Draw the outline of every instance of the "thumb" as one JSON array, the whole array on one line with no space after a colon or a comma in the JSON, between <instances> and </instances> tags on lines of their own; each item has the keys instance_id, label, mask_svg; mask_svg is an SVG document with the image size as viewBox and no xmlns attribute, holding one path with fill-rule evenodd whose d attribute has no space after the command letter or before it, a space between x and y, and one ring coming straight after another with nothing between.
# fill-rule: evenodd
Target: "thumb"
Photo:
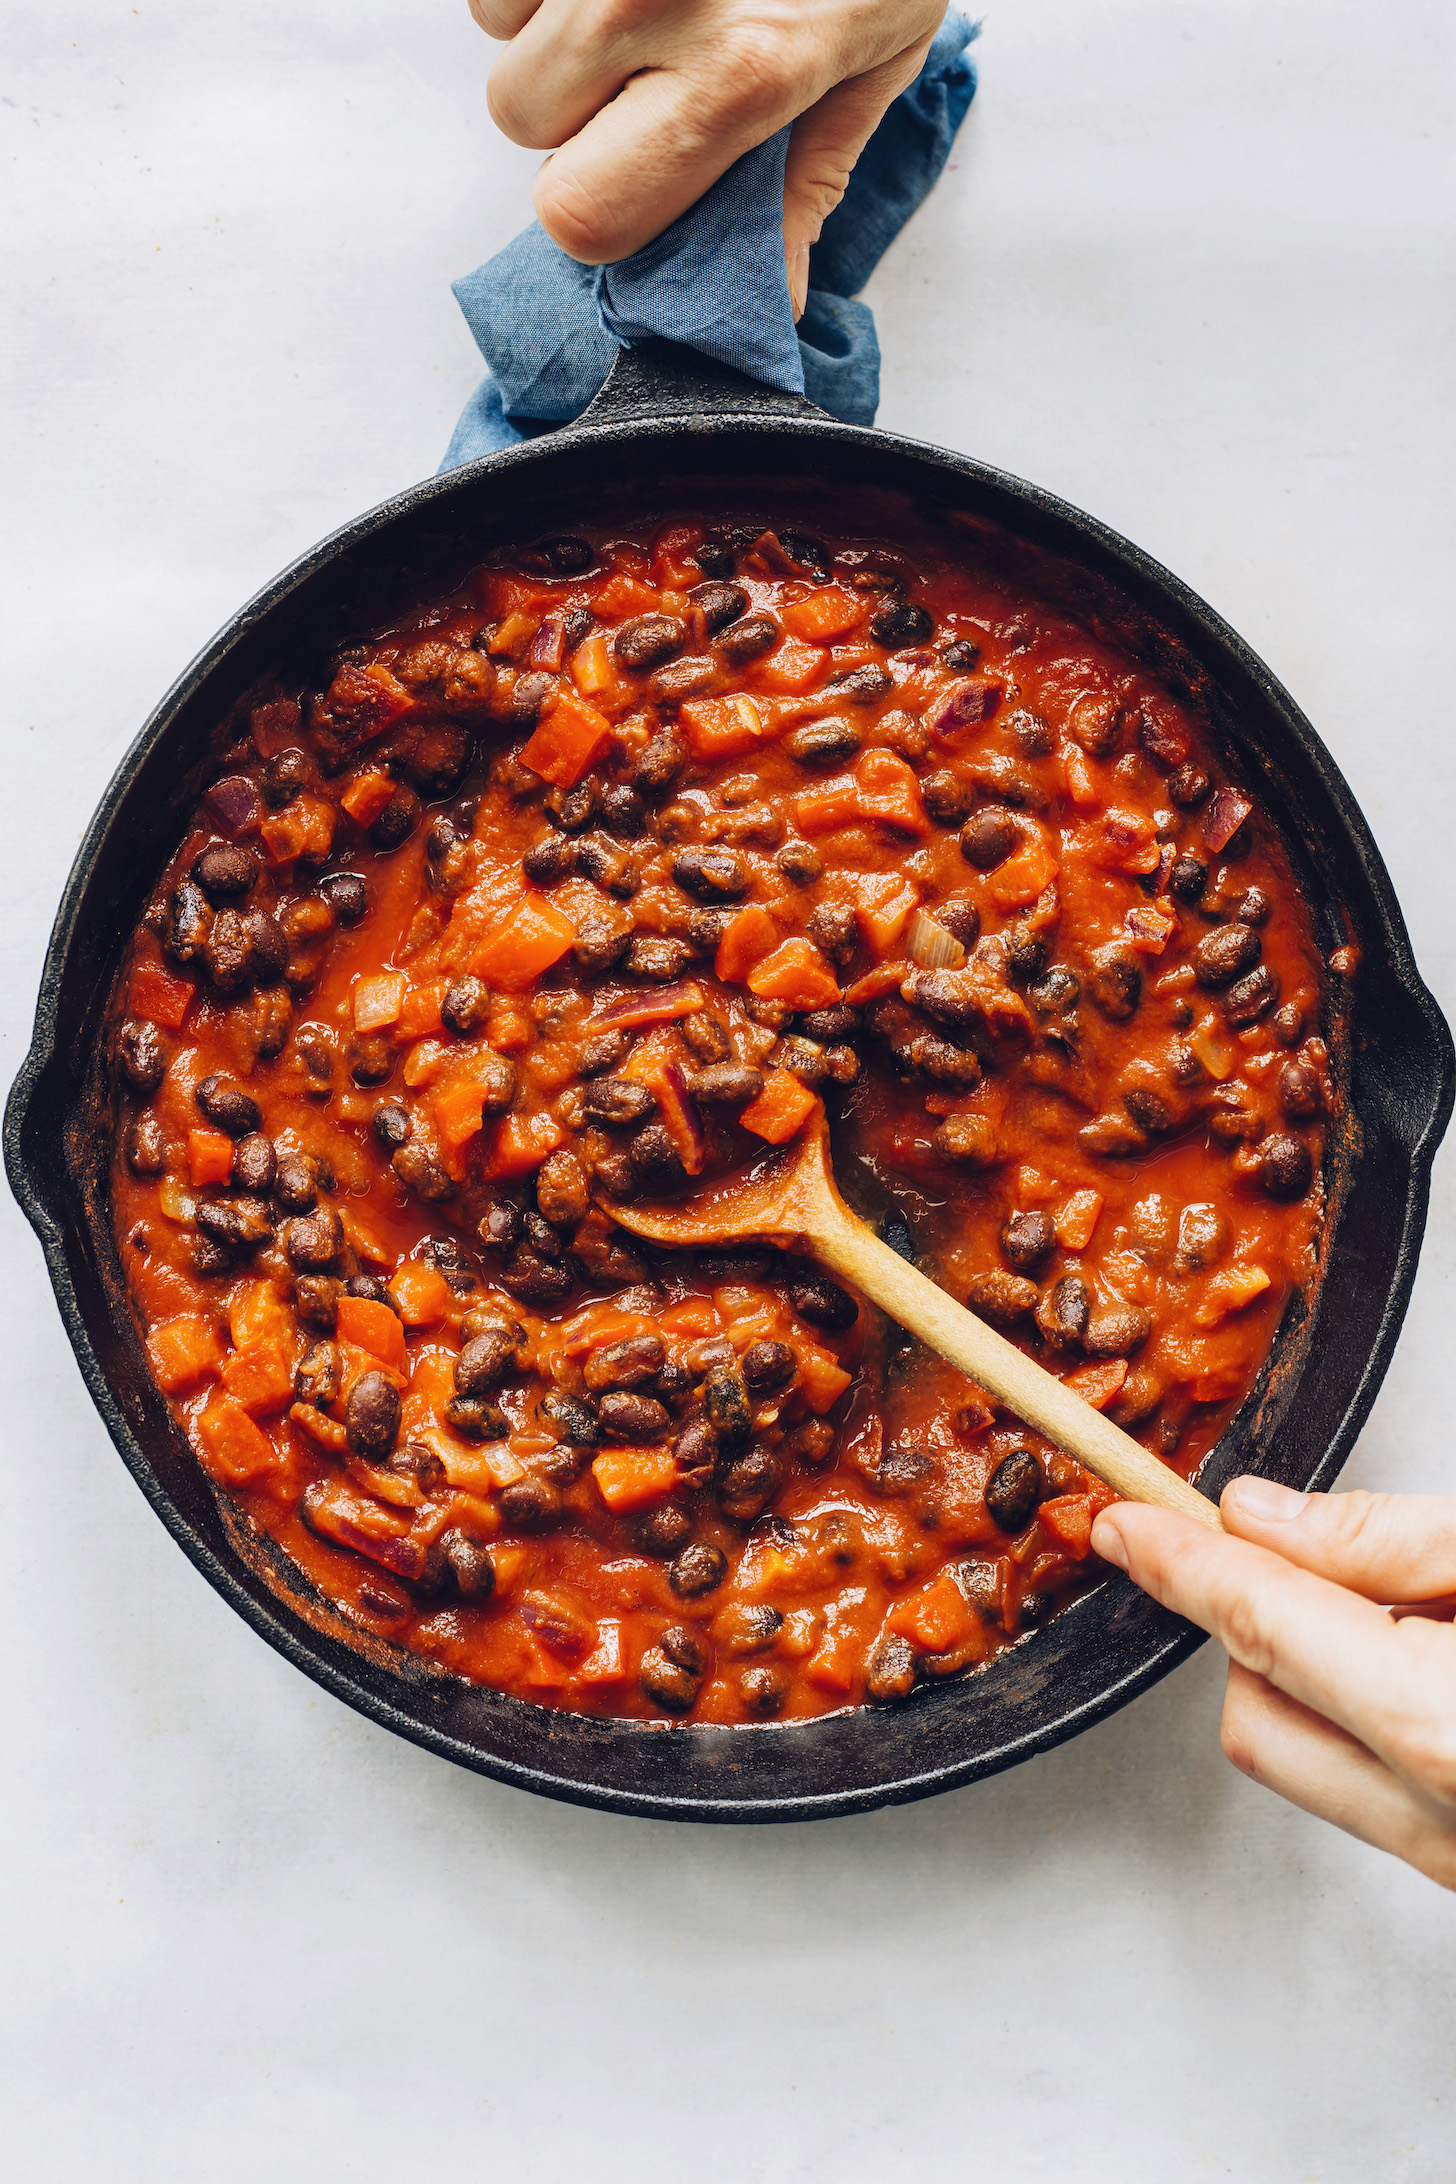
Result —
<instances>
[{"instance_id":1,"label":"thumb","mask_svg":"<svg viewBox=\"0 0 1456 2184\"><path fill-rule=\"evenodd\" d=\"M843 196L856 161L893 99L912 82L924 63L931 40L929 35L877 67L839 84L798 117L792 128L784 182L784 240L790 295L796 321L803 313L807 296L810 248L818 240L824 222Z\"/></svg>"},{"instance_id":2,"label":"thumb","mask_svg":"<svg viewBox=\"0 0 1456 2184\"><path fill-rule=\"evenodd\" d=\"M1410 1604L1442 1600L1456 1592L1456 1496L1399 1496L1361 1492L1300 1494L1264 1478L1248 1476L1232 1480L1221 1497L1221 1512L1227 1531L1278 1552L1284 1559L1381 1603Z\"/></svg>"}]
</instances>

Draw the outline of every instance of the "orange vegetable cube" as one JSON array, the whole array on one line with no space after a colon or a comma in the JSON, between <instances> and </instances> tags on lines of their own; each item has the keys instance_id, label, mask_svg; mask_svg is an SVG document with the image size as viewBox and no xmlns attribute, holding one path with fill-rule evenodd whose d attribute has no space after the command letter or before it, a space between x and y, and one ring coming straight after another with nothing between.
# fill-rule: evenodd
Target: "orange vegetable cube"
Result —
<instances>
[{"instance_id":1,"label":"orange vegetable cube","mask_svg":"<svg viewBox=\"0 0 1456 2184\"><path fill-rule=\"evenodd\" d=\"M855 900L857 922L866 945L880 957L888 956L900 940L909 917L918 904L918 891L913 881L901 875L890 873L856 873L848 876Z\"/></svg>"},{"instance_id":2,"label":"orange vegetable cube","mask_svg":"<svg viewBox=\"0 0 1456 2184\"><path fill-rule=\"evenodd\" d=\"M1128 1368L1126 1359L1116 1359L1081 1367L1066 1376L1064 1385L1076 1392L1095 1409L1103 1410L1120 1391L1127 1378Z\"/></svg>"},{"instance_id":3,"label":"orange vegetable cube","mask_svg":"<svg viewBox=\"0 0 1456 2184\"><path fill-rule=\"evenodd\" d=\"M694 757L707 761L729 757L753 749L766 739L764 716L750 695L741 694L730 698L696 699L686 701L679 709L679 722Z\"/></svg>"},{"instance_id":4,"label":"orange vegetable cube","mask_svg":"<svg viewBox=\"0 0 1456 2184\"><path fill-rule=\"evenodd\" d=\"M854 768L857 808L861 817L888 825L899 831L919 835L930 832L915 772L902 757L882 747L874 747L864 752Z\"/></svg>"},{"instance_id":5,"label":"orange vegetable cube","mask_svg":"<svg viewBox=\"0 0 1456 2184\"><path fill-rule=\"evenodd\" d=\"M337 1334L340 1341L350 1343L370 1353L372 1358L400 1372L408 1371L408 1357L400 1318L388 1306L374 1300L344 1295L339 1300L337 1310Z\"/></svg>"},{"instance_id":6,"label":"orange vegetable cube","mask_svg":"<svg viewBox=\"0 0 1456 2184\"><path fill-rule=\"evenodd\" d=\"M410 692L383 663L375 661L363 666L351 661L340 667L327 692L328 707L334 716L333 734L343 750L355 749L381 734L412 707Z\"/></svg>"},{"instance_id":7,"label":"orange vegetable cube","mask_svg":"<svg viewBox=\"0 0 1456 2184\"><path fill-rule=\"evenodd\" d=\"M632 1513L652 1506L668 1497L677 1483L677 1466L670 1445L655 1447L616 1447L603 1450L592 1464L592 1473L603 1500L614 1513Z\"/></svg>"},{"instance_id":8,"label":"orange vegetable cube","mask_svg":"<svg viewBox=\"0 0 1456 2184\"><path fill-rule=\"evenodd\" d=\"M841 1366L833 1353L816 1344L800 1343L798 1376L795 1385L813 1412L823 1416L851 1383L853 1375Z\"/></svg>"},{"instance_id":9,"label":"orange vegetable cube","mask_svg":"<svg viewBox=\"0 0 1456 2184\"><path fill-rule=\"evenodd\" d=\"M518 607L508 614L491 637L488 648L491 656L518 660L523 657L539 626L539 615Z\"/></svg>"},{"instance_id":10,"label":"orange vegetable cube","mask_svg":"<svg viewBox=\"0 0 1456 2184\"><path fill-rule=\"evenodd\" d=\"M832 779L797 795L794 800L795 817L799 831L806 836L813 837L850 825L860 816L857 784L851 775Z\"/></svg>"},{"instance_id":11,"label":"orange vegetable cube","mask_svg":"<svg viewBox=\"0 0 1456 2184\"><path fill-rule=\"evenodd\" d=\"M200 1128L192 1128L187 1133L189 1179L193 1188L198 1189L210 1184L226 1184L230 1179L234 1154L234 1142L226 1133Z\"/></svg>"},{"instance_id":12,"label":"orange vegetable cube","mask_svg":"<svg viewBox=\"0 0 1456 2184\"><path fill-rule=\"evenodd\" d=\"M251 1414L285 1409L291 1405L294 1395L292 1347L275 1340L228 1354L222 1365L221 1379L229 1394Z\"/></svg>"},{"instance_id":13,"label":"orange vegetable cube","mask_svg":"<svg viewBox=\"0 0 1456 2184\"><path fill-rule=\"evenodd\" d=\"M442 1030L441 1005L449 982L442 978L407 987L397 1021L402 1036L415 1041Z\"/></svg>"},{"instance_id":14,"label":"orange vegetable cube","mask_svg":"<svg viewBox=\"0 0 1456 2184\"><path fill-rule=\"evenodd\" d=\"M525 1009L498 997L492 1002L486 1025L486 1034L489 1045L498 1053L507 1054L524 1050L531 1042L532 1030L531 1021Z\"/></svg>"},{"instance_id":15,"label":"orange vegetable cube","mask_svg":"<svg viewBox=\"0 0 1456 2184\"><path fill-rule=\"evenodd\" d=\"M611 723L595 708L559 685L544 707L536 729L520 753L522 763L556 787L570 789L601 755L611 738Z\"/></svg>"},{"instance_id":16,"label":"orange vegetable cube","mask_svg":"<svg viewBox=\"0 0 1456 2184\"><path fill-rule=\"evenodd\" d=\"M196 990L195 986L170 974L158 965L143 963L133 969L128 986L128 1006L132 1014L167 1029L180 1029Z\"/></svg>"},{"instance_id":17,"label":"orange vegetable cube","mask_svg":"<svg viewBox=\"0 0 1456 2184\"><path fill-rule=\"evenodd\" d=\"M381 768L371 767L353 777L340 796L341 807L361 827L368 828L394 797L396 786L394 779Z\"/></svg>"},{"instance_id":18,"label":"orange vegetable cube","mask_svg":"<svg viewBox=\"0 0 1456 2184\"><path fill-rule=\"evenodd\" d=\"M202 1457L207 1470L225 1486L241 1485L276 1467L281 1460L271 1441L234 1397L217 1388L211 1395L196 1420L197 1435L202 1445Z\"/></svg>"},{"instance_id":19,"label":"orange vegetable cube","mask_svg":"<svg viewBox=\"0 0 1456 2184\"><path fill-rule=\"evenodd\" d=\"M767 1075L763 1091L738 1117L742 1126L773 1144L784 1143L794 1135L819 1104L814 1094L789 1072L777 1068Z\"/></svg>"},{"instance_id":20,"label":"orange vegetable cube","mask_svg":"<svg viewBox=\"0 0 1456 2184\"><path fill-rule=\"evenodd\" d=\"M597 1641L594 1649L581 1663L577 1671L579 1682L599 1687L621 1684L628 1678L622 1623L608 1617L597 1622Z\"/></svg>"},{"instance_id":21,"label":"orange vegetable cube","mask_svg":"<svg viewBox=\"0 0 1456 2184\"><path fill-rule=\"evenodd\" d=\"M771 915L761 905L749 904L737 913L724 931L715 957L714 972L719 981L725 984L744 984L753 965L775 948L779 940L779 930Z\"/></svg>"},{"instance_id":22,"label":"orange vegetable cube","mask_svg":"<svg viewBox=\"0 0 1456 2184\"><path fill-rule=\"evenodd\" d=\"M1057 876L1059 869L1058 859L1039 829L1024 834L1022 846L989 876L990 891L997 908L1004 912L1033 903ZM1032 823L1022 820L1023 828L1029 827Z\"/></svg>"},{"instance_id":23,"label":"orange vegetable cube","mask_svg":"<svg viewBox=\"0 0 1456 2184\"><path fill-rule=\"evenodd\" d=\"M1270 1276L1263 1267L1252 1263L1236 1263L1212 1275L1206 1284L1203 1301L1193 1315L1195 1324L1205 1328L1212 1327L1229 1314L1242 1309L1270 1287Z\"/></svg>"},{"instance_id":24,"label":"orange vegetable cube","mask_svg":"<svg viewBox=\"0 0 1456 2184\"><path fill-rule=\"evenodd\" d=\"M759 687L767 691L788 694L798 694L808 692L821 680L827 669L828 661L820 644L804 644L790 637L755 665L754 673Z\"/></svg>"},{"instance_id":25,"label":"orange vegetable cube","mask_svg":"<svg viewBox=\"0 0 1456 2184\"><path fill-rule=\"evenodd\" d=\"M1075 1560L1085 1559L1090 1550L1092 1512L1089 1498L1084 1494L1071 1494L1056 1497L1042 1503L1037 1512L1040 1524L1059 1546Z\"/></svg>"},{"instance_id":26,"label":"orange vegetable cube","mask_svg":"<svg viewBox=\"0 0 1456 2184\"><path fill-rule=\"evenodd\" d=\"M848 1695L854 1687L856 1662L860 1649L856 1634L850 1626L842 1630L828 1633L817 1650L805 1664L803 1672L807 1679L821 1689L834 1694Z\"/></svg>"},{"instance_id":27,"label":"orange vegetable cube","mask_svg":"<svg viewBox=\"0 0 1456 2184\"><path fill-rule=\"evenodd\" d=\"M375 1031L396 1023L402 1013L406 984L405 974L397 971L386 971L358 979L355 984L352 997L355 1028L361 1034Z\"/></svg>"},{"instance_id":28,"label":"orange vegetable cube","mask_svg":"<svg viewBox=\"0 0 1456 2184\"><path fill-rule=\"evenodd\" d=\"M944 1653L973 1635L978 1620L951 1575L947 1571L921 1591L896 1603L888 1618L889 1628L908 1638L918 1651L931 1654Z\"/></svg>"},{"instance_id":29,"label":"orange vegetable cube","mask_svg":"<svg viewBox=\"0 0 1456 2184\"><path fill-rule=\"evenodd\" d=\"M1096 1228L1104 1203L1102 1195L1094 1190L1088 1189L1073 1193L1067 1200L1056 1217L1054 1224L1057 1239L1065 1249L1079 1251L1087 1247Z\"/></svg>"},{"instance_id":30,"label":"orange vegetable cube","mask_svg":"<svg viewBox=\"0 0 1456 2184\"><path fill-rule=\"evenodd\" d=\"M183 1314L157 1324L150 1333L146 1346L154 1377L165 1394L179 1393L218 1371L224 1351L214 1322L199 1315Z\"/></svg>"},{"instance_id":31,"label":"orange vegetable cube","mask_svg":"<svg viewBox=\"0 0 1456 2184\"><path fill-rule=\"evenodd\" d=\"M866 610L866 604L859 596L837 585L831 585L781 609L779 618L792 635L815 645L829 644L858 625Z\"/></svg>"},{"instance_id":32,"label":"orange vegetable cube","mask_svg":"<svg viewBox=\"0 0 1456 2184\"><path fill-rule=\"evenodd\" d=\"M532 891L494 923L476 950L469 967L477 976L508 992L523 992L571 947L577 935L571 921L545 897Z\"/></svg>"},{"instance_id":33,"label":"orange vegetable cube","mask_svg":"<svg viewBox=\"0 0 1456 2184\"><path fill-rule=\"evenodd\" d=\"M302 795L286 808L263 818L260 831L271 861L279 865L305 855L312 863L323 863L331 851L335 826L334 807L318 798Z\"/></svg>"},{"instance_id":34,"label":"orange vegetable cube","mask_svg":"<svg viewBox=\"0 0 1456 2184\"><path fill-rule=\"evenodd\" d=\"M597 591L592 601L593 609L600 618L615 621L661 611L661 597L659 591L620 571L606 581Z\"/></svg>"},{"instance_id":35,"label":"orange vegetable cube","mask_svg":"<svg viewBox=\"0 0 1456 2184\"><path fill-rule=\"evenodd\" d=\"M755 964L747 977L748 990L758 997L785 1001L797 1010L816 1010L840 1001L840 988L828 963L814 943L798 936L783 941L773 952Z\"/></svg>"},{"instance_id":36,"label":"orange vegetable cube","mask_svg":"<svg viewBox=\"0 0 1456 2184\"><path fill-rule=\"evenodd\" d=\"M507 1115L499 1124L486 1172L492 1179L504 1179L533 1173L563 1141L564 1132L551 1115L543 1111L531 1116Z\"/></svg>"},{"instance_id":37,"label":"orange vegetable cube","mask_svg":"<svg viewBox=\"0 0 1456 2184\"><path fill-rule=\"evenodd\" d=\"M261 1279L242 1283L233 1292L227 1305L229 1333L234 1347L239 1350L271 1342L286 1342L293 1334L294 1322L278 1288L270 1281Z\"/></svg>"},{"instance_id":38,"label":"orange vegetable cube","mask_svg":"<svg viewBox=\"0 0 1456 2184\"><path fill-rule=\"evenodd\" d=\"M588 698L613 691L618 680L605 632L597 632L580 644L571 657L571 673L579 691Z\"/></svg>"},{"instance_id":39,"label":"orange vegetable cube","mask_svg":"<svg viewBox=\"0 0 1456 2184\"><path fill-rule=\"evenodd\" d=\"M422 1260L409 1260L402 1265L388 1283L390 1294L396 1299L404 1325L412 1328L432 1324L445 1316L449 1309L452 1293L440 1270Z\"/></svg>"}]
</instances>

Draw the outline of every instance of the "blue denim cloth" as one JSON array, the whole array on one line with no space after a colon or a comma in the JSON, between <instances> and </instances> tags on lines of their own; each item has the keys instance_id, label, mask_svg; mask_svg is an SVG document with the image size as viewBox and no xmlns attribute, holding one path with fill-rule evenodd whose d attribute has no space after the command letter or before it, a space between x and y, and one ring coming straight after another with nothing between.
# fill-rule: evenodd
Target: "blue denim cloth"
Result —
<instances>
[{"instance_id":1,"label":"blue denim cloth","mask_svg":"<svg viewBox=\"0 0 1456 2184\"><path fill-rule=\"evenodd\" d=\"M459 418L442 471L553 429L580 414L601 388L619 347L660 335L685 343L776 388L801 393L847 423L872 424L879 401L879 350L872 312L855 299L884 252L939 177L977 86L969 48L977 29L952 8L938 33L919 77L888 109L811 254L808 305L794 326L782 242L783 179L789 136L787 128L737 161L700 200L645 249L609 267L588 268L565 256L536 223L452 289L490 370Z\"/></svg>"}]
</instances>

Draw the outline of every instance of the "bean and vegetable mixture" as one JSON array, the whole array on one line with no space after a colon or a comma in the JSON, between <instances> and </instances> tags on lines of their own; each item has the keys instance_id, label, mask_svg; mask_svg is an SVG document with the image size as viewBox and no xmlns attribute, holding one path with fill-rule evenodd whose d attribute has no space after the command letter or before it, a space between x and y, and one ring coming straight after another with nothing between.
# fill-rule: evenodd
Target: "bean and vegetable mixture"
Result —
<instances>
[{"instance_id":1,"label":"bean and vegetable mixture","mask_svg":"<svg viewBox=\"0 0 1456 2184\"><path fill-rule=\"evenodd\" d=\"M1336 1094L1323 1035L1329 977L1280 841L1176 692L969 544L813 535L762 506L751 518L585 530L500 556L390 630L343 646L303 688L265 690L220 730L216 775L133 940L114 1003L115 1234L154 1370L210 1479L358 1625L466 1676L552 1707L731 1724L896 1701L1021 1639L1099 1575L1088 1534L1108 1490L810 1263L782 1252L649 1253L613 1224L611 1207L675 1192L788 1140L823 1100L844 1192L895 1246L1187 1474L1251 1388L1291 1294L1317 1274L1323 1140Z\"/></svg>"}]
</instances>

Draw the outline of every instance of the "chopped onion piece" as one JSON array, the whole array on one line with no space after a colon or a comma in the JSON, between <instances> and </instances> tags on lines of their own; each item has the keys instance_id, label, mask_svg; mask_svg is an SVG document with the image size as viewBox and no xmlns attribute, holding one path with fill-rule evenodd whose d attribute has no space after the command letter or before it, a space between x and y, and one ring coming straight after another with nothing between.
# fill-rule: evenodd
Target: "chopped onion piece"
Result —
<instances>
[{"instance_id":1,"label":"chopped onion piece","mask_svg":"<svg viewBox=\"0 0 1456 2184\"><path fill-rule=\"evenodd\" d=\"M906 943L909 956L916 965L928 969L960 967L966 960L966 949L948 930L926 911L918 908L911 915L906 930Z\"/></svg>"}]
</instances>

